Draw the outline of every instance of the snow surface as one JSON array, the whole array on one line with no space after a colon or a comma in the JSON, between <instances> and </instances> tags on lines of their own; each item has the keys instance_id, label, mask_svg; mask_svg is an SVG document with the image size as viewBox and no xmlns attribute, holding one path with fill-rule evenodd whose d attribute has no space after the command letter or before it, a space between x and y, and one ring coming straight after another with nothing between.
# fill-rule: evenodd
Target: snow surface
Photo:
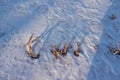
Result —
<instances>
[{"instance_id":1,"label":"snow surface","mask_svg":"<svg viewBox=\"0 0 120 80\"><path fill-rule=\"evenodd\" d=\"M109 47L114 48L120 48L120 42L119 38L120 32L120 0L0 0L0 80L120 80L120 55L114 55L109 51ZM41 37L33 46L34 51L40 55L40 59L32 59L27 55L25 45L29 38L32 33L34 34L34 37L41 35ZM62 48L64 43L66 43L74 47L71 49L69 49L68 54L61 58L64 60L55 59L55 58L50 51L52 48L52 46L56 44L58 48ZM74 56L73 51L75 49L76 41L81 43L80 47L81 52L79 57ZM116 16L115 20L110 19L111 14Z\"/></svg>"}]
</instances>

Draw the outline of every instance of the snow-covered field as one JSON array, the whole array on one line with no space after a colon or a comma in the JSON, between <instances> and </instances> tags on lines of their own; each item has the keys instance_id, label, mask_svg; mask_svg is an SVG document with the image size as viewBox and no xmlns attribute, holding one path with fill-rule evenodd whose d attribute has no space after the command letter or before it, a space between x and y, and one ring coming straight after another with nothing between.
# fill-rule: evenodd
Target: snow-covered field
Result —
<instances>
[{"instance_id":1,"label":"snow-covered field","mask_svg":"<svg viewBox=\"0 0 120 80\"><path fill-rule=\"evenodd\" d=\"M120 0L0 0L0 80L120 80L120 55L114 55L110 52L109 48L120 48L120 42L119 38L120 34ZM32 59L27 55L25 46L31 34L34 34L34 37L41 35L40 39L36 41L36 43L32 46L35 52L40 55L39 59ZM68 50L68 54L61 59L56 59L51 52L53 45L57 45L58 48L62 49L65 42L68 46L72 46L72 48ZM79 49L80 47L81 52L79 57L76 57L73 53L75 46L78 41L80 44Z\"/></svg>"}]
</instances>

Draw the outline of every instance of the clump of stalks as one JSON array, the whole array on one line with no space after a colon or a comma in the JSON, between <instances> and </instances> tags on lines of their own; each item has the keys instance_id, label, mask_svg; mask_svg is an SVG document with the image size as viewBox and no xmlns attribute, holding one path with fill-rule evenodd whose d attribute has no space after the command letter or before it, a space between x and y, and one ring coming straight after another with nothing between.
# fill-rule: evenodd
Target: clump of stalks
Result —
<instances>
[{"instance_id":1,"label":"clump of stalks","mask_svg":"<svg viewBox=\"0 0 120 80\"><path fill-rule=\"evenodd\" d=\"M39 58L39 54L37 54L33 51L32 47L32 43L33 43L38 39L41 37L39 36L36 38L32 40L33 36L33 34L32 34L29 39L26 45L27 54L31 56L31 58L35 59Z\"/></svg>"}]
</instances>

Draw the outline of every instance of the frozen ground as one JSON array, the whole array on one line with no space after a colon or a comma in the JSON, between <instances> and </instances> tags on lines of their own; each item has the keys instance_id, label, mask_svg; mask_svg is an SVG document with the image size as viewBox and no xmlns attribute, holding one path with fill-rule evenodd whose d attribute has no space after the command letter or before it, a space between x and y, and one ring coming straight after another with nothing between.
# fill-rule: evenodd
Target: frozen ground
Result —
<instances>
[{"instance_id":1,"label":"frozen ground","mask_svg":"<svg viewBox=\"0 0 120 80\"><path fill-rule=\"evenodd\" d=\"M0 0L0 80L120 80L120 56L116 55L112 55L108 48L118 48L120 45L119 34L120 36L120 0ZM34 44L33 48L36 53L40 54L40 58L33 60L27 55L25 45L29 38L32 33L34 34L34 37L41 35L41 38ZM73 46L73 49L69 49L67 56L63 57L63 60L55 59L55 58L50 51L55 43L59 48L63 48L63 42ZM75 45L78 40L81 44L80 46L81 52L79 57L74 56L73 52ZM115 15L115 19L110 18L111 15ZM97 49L93 48L97 45Z\"/></svg>"}]
</instances>

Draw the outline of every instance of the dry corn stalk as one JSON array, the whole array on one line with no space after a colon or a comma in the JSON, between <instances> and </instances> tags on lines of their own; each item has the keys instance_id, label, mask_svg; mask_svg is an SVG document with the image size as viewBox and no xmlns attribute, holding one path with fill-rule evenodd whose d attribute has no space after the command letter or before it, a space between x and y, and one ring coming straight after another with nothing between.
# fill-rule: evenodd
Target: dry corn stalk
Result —
<instances>
[{"instance_id":1,"label":"dry corn stalk","mask_svg":"<svg viewBox=\"0 0 120 80\"><path fill-rule=\"evenodd\" d=\"M110 19L114 20L115 18L116 20L116 17L113 13L110 17Z\"/></svg>"},{"instance_id":2,"label":"dry corn stalk","mask_svg":"<svg viewBox=\"0 0 120 80\"><path fill-rule=\"evenodd\" d=\"M79 56L80 50L79 52L78 45L78 41L74 52L75 57L76 56Z\"/></svg>"},{"instance_id":3,"label":"dry corn stalk","mask_svg":"<svg viewBox=\"0 0 120 80\"><path fill-rule=\"evenodd\" d=\"M120 55L120 49L110 49L110 51L116 55Z\"/></svg>"},{"instance_id":4,"label":"dry corn stalk","mask_svg":"<svg viewBox=\"0 0 120 80\"><path fill-rule=\"evenodd\" d=\"M67 44L64 44L63 50L61 51L62 53L62 55L66 55L67 53Z\"/></svg>"},{"instance_id":5,"label":"dry corn stalk","mask_svg":"<svg viewBox=\"0 0 120 80\"><path fill-rule=\"evenodd\" d=\"M30 38L29 39L29 40L26 45L26 47L28 55L29 55L34 59L35 59L39 58L39 54L37 54L34 52L33 51L31 46L33 42L34 42L39 38L41 37L39 36L36 38L32 40L33 34L32 34Z\"/></svg>"},{"instance_id":6,"label":"dry corn stalk","mask_svg":"<svg viewBox=\"0 0 120 80\"><path fill-rule=\"evenodd\" d=\"M52 53L56 58L57 59L61 58L61 53L60 52L62 51L58 51L56 47L56 45L54 45L53 48Z\"/></svg>"}]
</instances>

